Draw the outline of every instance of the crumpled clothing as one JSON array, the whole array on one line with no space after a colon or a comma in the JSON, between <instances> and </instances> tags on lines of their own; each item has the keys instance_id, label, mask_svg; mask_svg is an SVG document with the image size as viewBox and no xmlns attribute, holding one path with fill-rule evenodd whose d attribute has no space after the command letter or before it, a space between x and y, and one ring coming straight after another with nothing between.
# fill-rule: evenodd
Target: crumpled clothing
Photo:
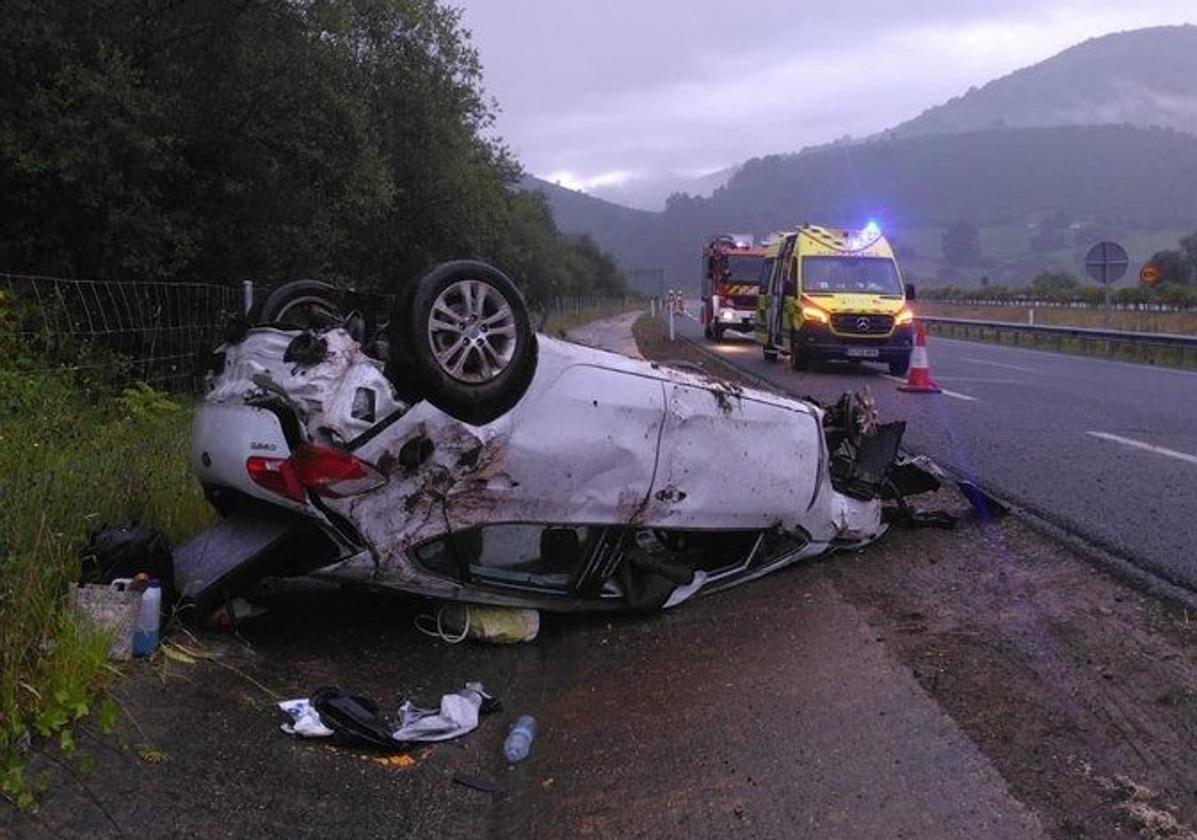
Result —
<instances>
[{"instance_id":1,"label":"crumpled clothing","mask_svg":"<svg viewBox=\"0 0 1197 840\"><path fill-rule=\"evenodd\" d=\"M292 719L292 723L282 724L281 729L287 734L309 738L328 737L334 734L333 730L324 725L317 711L307 697L278 702L279 708Z\"/></svg>"},{"instance_id":2,"label":"crumpled clothing","mask_svg":"<svg viewBox=\"0 0 1197 840\"><path fill-rule=\"evenodd\" d=\"M392 735L396 740L429 742L449 740L469 733L478 726L480 711L484 701L491 699L480 682L466 683L465 689L455 693L443 695L439 710L418 708L408 700L399 707L398 713L400 726Z\"/></svg>"},{"instance_id":3,"label":"crumpled clothing","mask_svg":"<svg viewBox=\"0 0 1197 840\"><path fill-rule=\"evenodd\" d=\"M480 713L485 705L488 712L499 706L498 702L486 692L481 683L471 682L458 692L443 695L439 709L426 709L418 707L406 700L398 709L399 727L391 735L398 742L432 742L449 740L467 734L478 727ZM307 738L320 738L334 736L334 730L326 726L308 697L278 702L279 707L293 722L280 726L286 734Z\"/></svg>"}]
</instances>

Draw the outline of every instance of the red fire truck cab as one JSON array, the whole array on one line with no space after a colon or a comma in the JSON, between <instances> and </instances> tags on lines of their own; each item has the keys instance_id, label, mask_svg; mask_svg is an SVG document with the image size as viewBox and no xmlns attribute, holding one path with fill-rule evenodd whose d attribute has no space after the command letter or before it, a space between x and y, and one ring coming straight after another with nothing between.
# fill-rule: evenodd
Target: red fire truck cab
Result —
<instances>
[{"instance_id":1,"label":"red fire truck cab","mask_svg":"<svg viewBox=\"0 0 1197 840\"><path fill-rule=\"evenodd\" d=\"M724 234L714 236L702 246L703 293L702 298L702 320L705 337L719 342L727 329L751 333L754 329L758 298L761 287L761 274L766 249L755 245L752 237Z\"/></svg>"}]
</instances>

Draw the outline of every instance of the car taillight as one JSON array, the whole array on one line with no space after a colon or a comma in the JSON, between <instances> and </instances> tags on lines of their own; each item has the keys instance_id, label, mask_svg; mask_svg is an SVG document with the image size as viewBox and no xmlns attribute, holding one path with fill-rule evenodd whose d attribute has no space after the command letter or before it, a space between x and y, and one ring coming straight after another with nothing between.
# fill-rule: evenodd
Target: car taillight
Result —
<instances>
[{"instance_id":1,"label":"car taillight","mask_svg":"<svg viewBox=\"0 0 1197 840\"><path fill-rule=\"evenodd\" d=\"M305 500L305 490L298 477L291 459L284 459L253 456L246 460L247 473L253 482L272 492L300 502Z\"/></svg>"},{"instance_id":2,"label":"car taillight","mask_svg":"<svg viewBox=\"0 0 1197 840\"><path fill-rule=\"evenodd\" d=\"M247 458L246 467L251 480L262 487L296 501L304 501L307 489L328 497L337 498L358 494L377 488L386 482L386 478L370 465L346 452L313 444L301 444L289 459L254 457Z\"/></svg>"}]
</instances>

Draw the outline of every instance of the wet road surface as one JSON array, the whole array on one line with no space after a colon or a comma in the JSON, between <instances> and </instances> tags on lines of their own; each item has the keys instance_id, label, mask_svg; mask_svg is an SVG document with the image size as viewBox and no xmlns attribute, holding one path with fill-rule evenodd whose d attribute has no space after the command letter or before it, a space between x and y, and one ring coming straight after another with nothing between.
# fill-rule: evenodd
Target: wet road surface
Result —
<instances>
[{"instance_id":1,"label":"wet road surface","mask_svg":"<svg viewBox=\"0 0 1197 840\"><path fill-rule=\"evenodd\" d=\"M678 333L701 342L727 360L786 391L827 401L868 384L885 418L907 420L906 445L980 481L1049 520L1190 589L1197 588L1197 378L1197 373L1121 362L932 337L928 349L933 375L945 391L942 395L904 394L882 365L825 363L808 372L790 371L786 358L769 364L749 337L730 332L722 344L706 342L696 321L682 317L675 322Z\"/></svg>"}]
</instances>

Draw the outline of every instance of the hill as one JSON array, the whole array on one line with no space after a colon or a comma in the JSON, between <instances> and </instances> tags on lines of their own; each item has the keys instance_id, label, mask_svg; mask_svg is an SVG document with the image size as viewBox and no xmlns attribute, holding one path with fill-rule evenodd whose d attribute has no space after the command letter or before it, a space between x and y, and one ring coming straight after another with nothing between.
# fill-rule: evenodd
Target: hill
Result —
<instances>
[{"instance_id":1,"label":"hill","mask_svg":"<svg viewBox=\"0 0 1197 840\"><path fill-rule=\"evenodd\" d=\"M1167 127L1197 133L1197 95L1190 81L1197 76L1197 26L1187 25L1141 29L1094 38L1066 50L1049 59L973 89L892 129L888 134L897 137L1002 128L1105 124L1126 124L1141 127Z\"/></svg>"},{"instance_id":2,"label":"hill","mask_svg":"<svg viewBox=\"0 0 1197 840\"><path fill-rule=\"evenodd\" d=\"M1151 28L1095 38L930 110L915 119L865 141L839 143L749 160L708 198L673 195L662 213L635 211L556 187L545 191L564 231L591 233L628 270L644 266L663 266L670 284L695 284L696 252L703 237L719 230L769 232L807 222L855 227L870 217L880 219L910 257L905 263L919 277L977 282L983 272L996 281L1019 283L1046 267L1080 272L1078 252L1087 244L1085 236L1116 235L1145 254L1174 241L1176 232L1197 229L1197 95L1184 89L1197 74L1197 26ZM939 244L944 228L957 221L980 227L984 261L963 279L942 262ZM1033 241L1043 219L1053 219L1066 230L1051 243Z\"/></svg>"}]
</instances>

